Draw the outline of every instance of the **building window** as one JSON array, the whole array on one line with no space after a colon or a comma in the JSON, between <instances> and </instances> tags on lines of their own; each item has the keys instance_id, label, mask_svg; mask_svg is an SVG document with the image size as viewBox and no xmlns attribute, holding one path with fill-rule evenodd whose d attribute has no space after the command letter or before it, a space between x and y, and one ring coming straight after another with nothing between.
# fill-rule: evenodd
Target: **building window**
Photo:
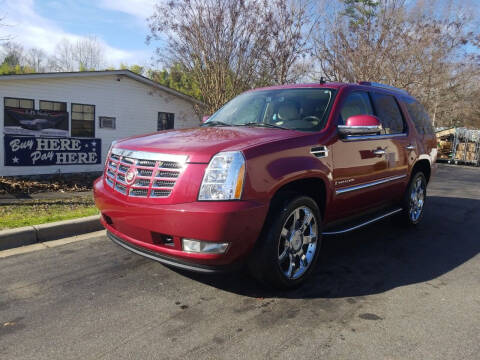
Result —
<instances>
[{"instance_id":1,"label":"building window","mask_svg":"<svg viewBox=\"0 0 480 360\"><path fill-rule=\"evenodd\" d=\"M45 111L51 111L66 112L67 106L65 102L61 102L49 101L40 100L39 105L39 109Z\"/></svg>"},{"instance_id":2,"label":"building window","mask_svg":"<svg viewBox=\"0 0 480 360\"><path fill-rule=\"evenodd\" d=\"M95 105L75 104L72 103L71 108L71 129L72 127L71 134L72 137L95 137Z\"/></svg>"},{"instance_id":3,"label":"building window","mask_svg":"<svg viewBox=\"0 0 480 360\"><path fill-rule=\"evenodd\" d=\"M99 127L102 128L115 129L116 127L116 118L114 117L105 117L101 116L100 118L99 116Z\"/></svg>"},{"instance_id":4,"label":"building window","mask_svg":"<svg viewBox=\"0 0 480 360\"><path fill-rule=\"evenodd\" d=\"M174 113L159 112L158 114L157 131L165 130L174 128Z\"/></svg>"},{"instance_id":5,"label":"building window","mask_svg":"<svg viewBox=\"0 0 480 360\"><path fill-rule=\"evenodd\" d=\"M34 109L34 100L30 99L13 98L9 98L5 97L4 100L4 106L6 107L24 109Z\"/></svg>"}]
</instances>

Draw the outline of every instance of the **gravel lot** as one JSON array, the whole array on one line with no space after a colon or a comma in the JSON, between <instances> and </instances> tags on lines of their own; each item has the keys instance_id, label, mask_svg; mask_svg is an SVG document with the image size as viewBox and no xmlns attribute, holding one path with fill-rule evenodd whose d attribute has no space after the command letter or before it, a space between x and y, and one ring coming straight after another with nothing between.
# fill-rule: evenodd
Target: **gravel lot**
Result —
<instances>
[{"instance_id":1,"label":"gravel lot","mask_svg":"<svg viewBox=\"0 0 480 360\"><path fill-rule=\"evenodd\" d=\"M218 276L206 276L177 271L125 251L102 236L24 254L0 258L0 359L264 359L480 359L480 168L441 165L436 177L429 186L429 197L423 223L415 230L401 228L389 220L344 236L324 239L321 263L307 285L293 292L279 293L266 290L241 273Z\"/></svg>"}]
</instances>

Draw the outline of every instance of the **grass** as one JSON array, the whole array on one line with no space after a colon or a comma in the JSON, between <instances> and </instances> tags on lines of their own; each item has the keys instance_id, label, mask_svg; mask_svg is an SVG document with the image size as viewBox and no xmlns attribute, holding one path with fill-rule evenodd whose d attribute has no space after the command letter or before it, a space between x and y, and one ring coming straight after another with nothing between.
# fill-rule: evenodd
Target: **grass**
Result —
<instances>
[{"instance_id":1,"label":"grass","mask_svg":"<svg viewBox=\"0 0 480 360\"><path fill-rule=\"evenodd\" d=\"M0 205L0 230L32 225L36 225L45 223L71 219L98 214L98 212L91 197L81 197L77 198L56 200L35 200L13 205Z\"/></svg>"}]
</instances>

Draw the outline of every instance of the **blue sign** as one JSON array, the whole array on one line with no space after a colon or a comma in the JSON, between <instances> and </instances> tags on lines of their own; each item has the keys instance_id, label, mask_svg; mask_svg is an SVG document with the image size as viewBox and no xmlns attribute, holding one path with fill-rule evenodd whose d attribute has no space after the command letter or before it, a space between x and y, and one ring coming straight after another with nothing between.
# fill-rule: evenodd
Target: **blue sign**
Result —
<instances>
[{"instance_id":1,"label":"blue sign","mask_svg":"<svg viewBox=\"0 0 480 360\"><path fill-rule=\"evenodd\" d=\"M101 164L101 139L85 138L69 138L22 136L8 135L4 135L5 158L4 160L5 166L31 166L54 165L80 165Z\"/></svg>"}]
</instances>

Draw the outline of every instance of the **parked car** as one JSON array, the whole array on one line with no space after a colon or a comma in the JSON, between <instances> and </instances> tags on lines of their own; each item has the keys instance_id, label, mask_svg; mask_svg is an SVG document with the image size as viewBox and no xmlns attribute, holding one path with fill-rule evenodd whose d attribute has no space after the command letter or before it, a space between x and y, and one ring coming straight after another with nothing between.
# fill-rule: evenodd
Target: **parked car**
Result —
<instances>
[{"instance_id":1,"label":"parked car","mask_svg":"<svg viewBox=\"0 0 480 360\"><path fill-rule=\"evenodd\" d=\"M103 176L96 180L94 187L95 200L108 235L114 242L133 252L174 267L204 272L224 271L246 262L253 276L261 281L280 288L292 288L304 282L312 272L319 255L323 235L344 233L393 215L410 225L417 225L423 217L427 185L434 171L436 156L436 140L427 114L418 101L404 91L374 83L347 84L323 83L317 84L288 85L257 89L243 93L226 104L198 128L166 131L125 139L114 143L109 151Z\"/></svg>"}]
</instances>

